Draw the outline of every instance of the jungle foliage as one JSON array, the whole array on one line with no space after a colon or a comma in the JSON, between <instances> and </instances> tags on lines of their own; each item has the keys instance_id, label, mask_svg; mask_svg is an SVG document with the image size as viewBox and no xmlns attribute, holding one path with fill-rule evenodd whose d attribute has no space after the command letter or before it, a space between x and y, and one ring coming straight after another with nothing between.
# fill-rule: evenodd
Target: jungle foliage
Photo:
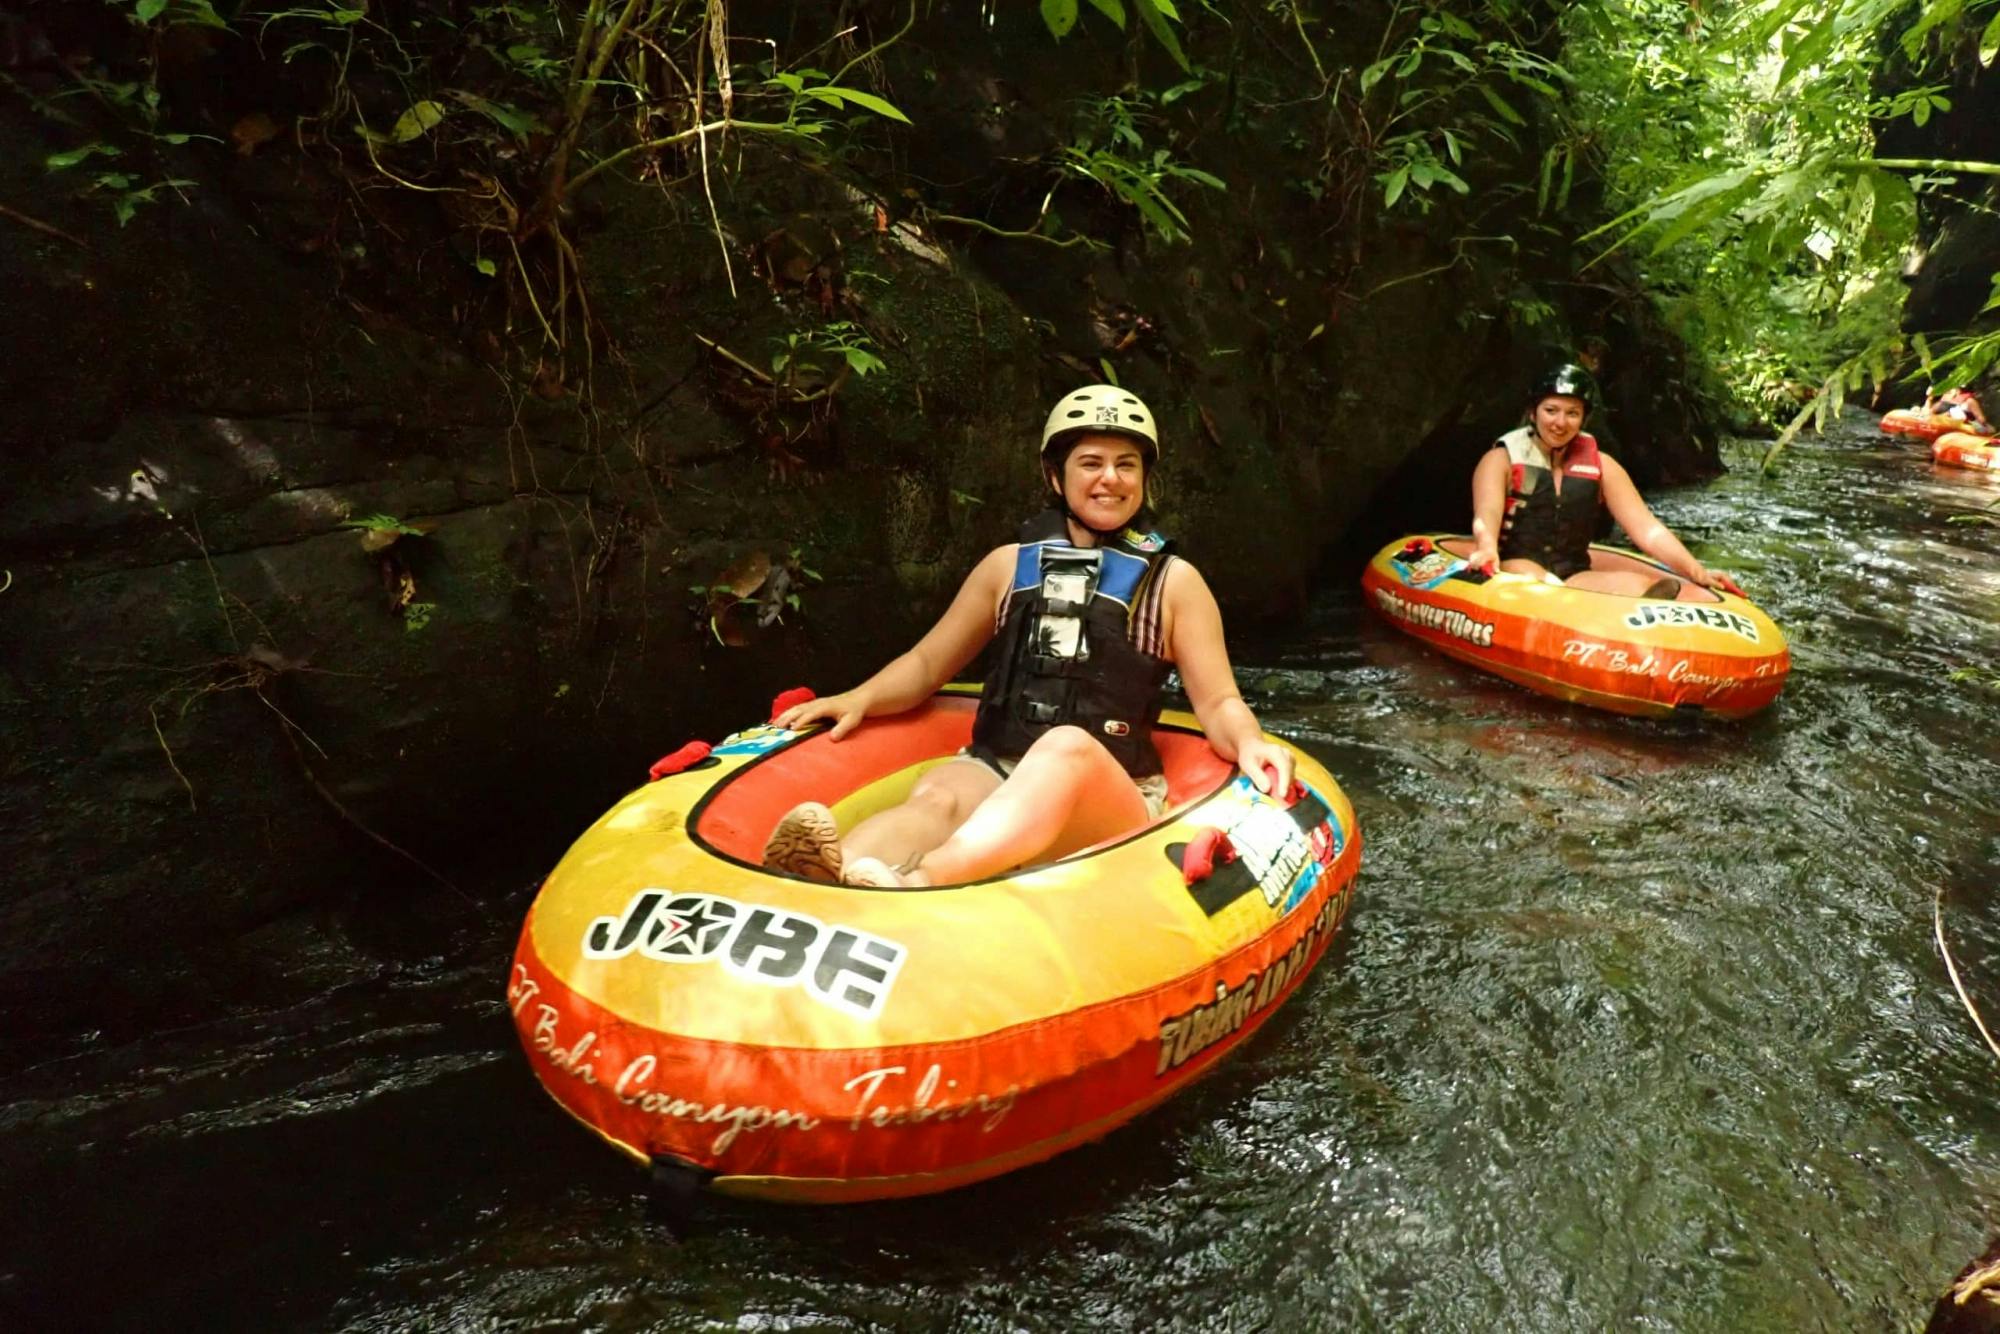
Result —
<instances>
[{"instance_id":1,"label":"jungle foliage","mask_svg":"<svg viewBox=\"0 0 2000 1334\"><path fill-rule=\"evenodd\" d=\"M1990 208L2000 165L1989 162L1878 157L1876 137L1903 118L1918 127L1953 110L1953 75L1993 63L2000 44L2000 4L1992 0L1772 0L1692 6L1675 0L1622 0L1568 9L1566 57L1577 82L1564 149L1590 152L1616 216L1587 234L1603 256L1639 253L1641 279L1673 328L1702 353L1727 390L1756 416L1798 408L1778 447L1809 421L1823 424L1849 393L1910 375L1945 386L1967 383L2000 358L2000 332L1901 331L1902 271L1917 244L1920 209ZM1986 311L2000 308L1998 272Z\"/></svg>"},{"instance_id":2,"label":"jungle foliage","mask_svg":"<svg viewBox=\"0 0 2000 1334\"><path fill-rule=\"evenodd\" d=\"M1157 246L1189 240L1195 200L1231 187L1188 156L1191 139L1223 142L1253 114L1283 114L1303 167L1274 190L1307 205L1358 255L1366 237L1404 221L1449 236L1450 269L1541 242L1480 223L1500 203L1529 197L1542 232L1590 247L1579 282L1645 294L1725 394L1759 417L1806 402L1793 429L1865 386L1914 372L1943 385L1967 382L2000 359L2000 331L1900 331L1902 267L1927 206L1991 207L1994 163L1877 156L1883 128L1952 114L1954 72L1993 63L2000 48L2000 0L1393 0L1365 49L1335 9L1295 0L1039 0L1040 31L1013 26L1015 43L1123 42L1123 84L1078 90L1066 138L1020 166L1041 178L1035 216L962 216L928 204L926 186L880 174L867 186L881 226L923 245L922 229L945 224L1039 245L1108 247L1121 227L1093 225L1089 200L1123 213ZM188 112L188 52L235 57L227 69L281 70L293 104L284 114L242 113L226 130L238 154L278 137L339 164L363 213L381 191L427 202L451 220L459 281L532 353L536 387L584 378L599 346L576 218L607 177L701 202L732 288L743 251L717 203L718 181L745 168L744 142L758 140L800 171L838 174L859 155L894 164L899 134L924 133L899 106L882 57L934 9L924 0L855 0L794 10L783 43L733 15L728 0L448 0L392 6L369 0L94 0L122 35L59 56L60 81L0 76L65 133L46 171L110 207L120 223L197 188L181 157L221 138ZM817 360L843 379L882 365L863 334L830 306L785 340L771 367L789 385ZM1551 292L1506 274L1498 261L1509 319L1532 327L1556 310ZM1270 53L1310 74L1313 96L1271 101ZM1333 262L1330 308L1383 291L1349 292ZM951 22L992 23L984 6L951 11ZM370 244L349 233L335 254Z\"/></svg>"}]
</instances>

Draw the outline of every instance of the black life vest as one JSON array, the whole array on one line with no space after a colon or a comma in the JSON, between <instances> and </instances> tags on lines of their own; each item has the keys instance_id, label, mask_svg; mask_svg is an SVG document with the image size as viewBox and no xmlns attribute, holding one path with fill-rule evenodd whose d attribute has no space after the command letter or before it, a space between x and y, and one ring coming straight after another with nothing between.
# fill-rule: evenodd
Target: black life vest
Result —
<instances>
[{"instance_id":1,"label":"black life vest","mask_svg":"<svg viewBox=\"0 0 2000 1334\"><path fill-rule=\"evenodd\" d=\"M1562 462L1563 483L1559 493L1553 483L1549 457L1532 427L1523 426L1502 437L1495 445L1507 449L1510 463L1509 482L1499 546L1501 559L1523 558L1537 562L1561 579L1590 568L1589 545L1598 532L1602 468L1597 442L1587 433L1578 433L1566 448Z\"/></svg>"},{"instance_id":2,"label":"black life vest","mask_svg":"<svg viewBox=\"0 0 2000 1334\"><path fill-rule=\"evenodd\" d=\"M999 640L974 725L973 745L997 758L1018 758L1046 730L1069 723L1083 728L1104 745L1133 778L1160 774L1163 766L1151 738L1171 664L1161 655L1159 612L1169 541L1130 529L1094 548L1073 545L1064 516L1053 508L1022 525L1012 584L1000 614Z\"/></svg>"}]
</instances>

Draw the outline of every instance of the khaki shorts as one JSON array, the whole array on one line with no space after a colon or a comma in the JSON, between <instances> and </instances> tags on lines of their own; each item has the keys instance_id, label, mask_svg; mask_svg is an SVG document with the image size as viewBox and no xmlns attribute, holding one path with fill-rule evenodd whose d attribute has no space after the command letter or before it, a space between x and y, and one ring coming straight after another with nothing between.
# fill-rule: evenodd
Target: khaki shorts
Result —
<instances>
[{"instance_id":1,"label":"khaki shorts","mask_svg":"<svg viewBox=\"0 0 2000 1334\"><path fill-rule=\"evenodd\" d=\"M1166 811L1169 797L1169 784L1164 774L1154 774L1134 781L1145 803L1149 821L1157 819ZM967 747L958 752L959 757L979 763L994 773L1003 781L1010 777L1019 760L995 757L977 747Z\"/></svg>"}]
</instances>

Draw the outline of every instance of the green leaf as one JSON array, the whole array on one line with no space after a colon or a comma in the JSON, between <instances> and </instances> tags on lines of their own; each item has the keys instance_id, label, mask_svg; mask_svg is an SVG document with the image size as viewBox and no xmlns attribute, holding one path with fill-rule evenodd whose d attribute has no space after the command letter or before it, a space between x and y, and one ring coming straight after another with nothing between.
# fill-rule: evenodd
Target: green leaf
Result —
<instances>
[{"instance_id":1,"label":"green leaf","mask_svg":"<svg viewBox=\"0 0 2000 1334\"><path fill-rule=\"evenodd\" d=\"M1933 28L1955 21L1964 9L1964 0L1929 0L1920 8L1918 21L1909 29L1902 34L1901 43L1906 55L1913 60L1918 59L1925 37Z\"/></svg>"},{"instance_id":2,"label":"green leaf","mask_svg":"<svg viewBox=\"0 0 2000 1334\"><path fill-rule=\"evenodd\" d=\"M1384 208L1392 208L1403 193L1409 179L1410 172L1408 166L1404 166L1389 174L1385 181L1385 189Z\"/></svg>"},{"instance_id":3,"label":"green leaf","mask_svg":"<svg viewBox=\"0 0 2000 1334\"><path fill-rule=\"evenodd\" d=\"M1517 126L1522 126L1527 123L1524 117L1488 85L1481 83L1476 86L1481 95L1504 121Z\"/></svg>"},{"instance_id":4,"label":"green leaf","mask_svg":"<svg viewBox=\"0 0 2000 1334\"><path fill-rule=\"evenodd\" d=\"M411 105L398 119L389 136L394 143L407 143L421 137L445 118L446 110L440 103L429 100L422 100Z\"/></svg>"},{"instance_id":5,"label":"green leaf","mask_svg":"<svg viewBox=\"0 0 2000 1334\"><path fill-rule=\"evenodd\" d=\"M1754 168L1737 168L1716 173L1702 178L1653 202L1649 209L1649 222L1666 222L1681 216L1692 207L1737 189L1754 180Z\"/></svg>"},{"instance_id":6,"label":"green leaf","mask_svg":"<svg viewBox=\"0 0 2000 1334\"><path fill-rule=\"evenodd\" d=\"M49 171L63 170L76 165L95 155L102 155L112 157L120 156L120 149L100 143L91 143L74 149L48 156L45 160L45 168Z\"/></svg>"},{"instance_id":7,"label":"green leaf","mask_svg":"<svg viewBox=\"0 0 2000 1334\"><path fill-rule=\"evenodd\" d=\"M1993 19L1986 28L1979 39L1979 60L1982 65L1989 66L1994 63L1996 55L2000 55L2000 13L1996 13Z\"/></svg>"},{"instance_id":8,"label":"green leaf","mask_svg":"<svg viewBox=\"0 0 2000 1334\"><path fill-rule=\"evenodd\" d=\"M1211 174L1192 167L1176 164L1170 170L1174 177L1188 179L1215 190L1226 192L1228 187L1225 182Z\"/></svg>"},{"instance_id":9,"label":"green leaf","mask_svg":"<svg viewBox=\"0 0 2000 1334\"><path fill-rule=\"evenodd\" d=\"M447 94L463 105L491 120L518 138L525 139L531 134L544 128L539 120L531 114L509 104L497 102L460 89L450 89Z\"/></svg>"},{"instance_id":10,"label":"green leaf","mask_svg":"<svg viewBox=\"0 0 2000 1334\"><path fill-rule=\"evenodd\" d=\"M1186 219L1169 201L1148 186L1125 183L1114 179L1114 191L1135 207L1163 238L1173 242L1186 238Z\"/></svg>"},{"instance_id":11,"label":"green leaf","mask_svg":"<svg viewBox=\"0 0 2000 1334\"><path fill-rule=\"evenodd\" d=\"M1169 18L1178 19L1178 14L1170 0L1132 0L1143 24L1184 73L1194 74L1193 68L1168 22Z\"/></svg>"},{"instance_id":12,"label":"green leaf","mask_svg":"<svg viewBox=\"0 0 2000 1334\"><path fill-rule=\"evenodd\" d=\"M856 374L864 377L874 371L885 369L885 363L877 356L861 348L848 347L842 349L847 364Z\"/></svg>"},{"instance_id":13,"label":"green leaf","mask_svg":"<svg viewBox=\"0 0 2000 1334\"><path fill-rule=\"evenodd\" d=\"M1546 81L1516 70L1508 70L1508 75L1512 80L1548 97L1553 98L1559 96L1558 90Z\"/></svg>"},{"instance_id":14,"label":"green leaf","mask_svg":"<svg viewBox=\"0 0 2000 1334\"><path fill-rule=\"evenodd\" d=\"M1749 185L1740 185L1735 192L1725 192L1710 196L1690 207L1654 241L1650 254L1658 256L1697 230L1727 214L1734 208L1739 192L1749 189Z\"/></svg>"},{"instance_id":15,"label":"green leaf","mask_svg":"<svg viewBox=\"0 0 2000 1334\"><path fill-rule=\"evenodd\" d=\"M1868 171L1867 176L1875 196L1875 217L1879 220L1889 213L1901 210L1909 210L1913 212L1916 206L1916 195L1907 181L1896 173L1877 169Z\"/></svg>"},{"instance_id":16,"label":"green leaf","mask_svg":"<svg viewBox=\"0 0 2000 1334\"><path fill-rule=\"evenodd\" d=\"M170 0L138 0L135 10L136 17L142 23L150 23L166 10Z\"/></svg>"},{"instance_id":17,"label":"green leaf","mask_svg":"<svg viewBox=\"0 0 2000 1334\"><path fill-rule=\"evenodd\" d=\"M874 94L850 89L841 90L847 100L884 117L906 124L912 124L907 116L891 103Z\"/></svg>"},{"instance_id":18,"label":"green leaf","mask_svg":"<svg viewBox=\"0 0 2000 1334\"><path fill-rule=\"evenodd\" d=\"M1045 24L1053 37L1059 40L1067 36L1074 27L1078 17L1077 0L1040 0L1040 12Z\"/></svg>"},{"instance_id":19,"label":"green leaf","mask_svg":"<svg viewBox=\"0 0 2000 1334\"><path fill-rule=\"evenodd\" d=\"M825 86L803 90L803 95L839 106L844 102L849 102L882 116L907 124L911 123L906 115L890 103L876 95L842 86Z\"/></svg>"},{"instance_id":20,"label":"green leaf","mask_svg":"<svg viewBox=\"0 0 2000 1334\"><path fill-rule=\"evenodd\" d=\"M1093 7L1108 18L1122 31L1126 29L1126 14L1122 0L1088 0Z\"/></svg>"},{"instance_id":21,"label":"green leaf","mask_svg":"<svg viewBox=\"0 0 2000 1334\"><path fill-rule=\"evenodd\" d=\"M1836 33L1835 25L1840 13L1840 6L1830 6L1824 16L1791 49L1781 70L1776 86L1780 91L1799 73L1820 61L1831 47Z\"/></svg>"},{"instance_id":22,"label":"green leaf","mask_svg":"<svg viewBox=\"0 0 2000 1334\"><path fill-rule=\"evenodd\" d=\"M1772 38L1815 0L1783 0L1757 19L1754 6L1746 7L1742 12L1752 17L1753 26L1738 39L1738 34L1732 33L1725 37L1723 44L1729 47L1754 51L1767 47Z\"/></svg>"},{"instance_id":23,"label":"green leaf","mask_svg":"<svg viewBox=\"0 0 2000 1334\"><path fill-rule=\"evenodd\" d=\"M1364 96L1384 76L1394 57L1392 57L1378 61L1364 69L1359 82L1360 91Z\"/></svg>"},{"instance_id":24,"label":"green leaf","mask_svg":"<svg viewBox=\"0 0 2000 1334\"><path fill-rule=\"evenodd\" d=\"M475 267L477 271L486 276L491 277L497 275L497 265L493 259L486 257L480 257L475 262Z\"/></svg>"},{"instance_id":25,"label":"green leaf","mask_svg":"<svg viewBox=\"0 0 2000 1334\"><path fill-rule=\"evenodd\" d=\"M1440 180L1461 195L1469 194L1469 185L1455 174L1440 165L1433 164L1432 170L1435 179Z\"/></svg>"}]
</instances>

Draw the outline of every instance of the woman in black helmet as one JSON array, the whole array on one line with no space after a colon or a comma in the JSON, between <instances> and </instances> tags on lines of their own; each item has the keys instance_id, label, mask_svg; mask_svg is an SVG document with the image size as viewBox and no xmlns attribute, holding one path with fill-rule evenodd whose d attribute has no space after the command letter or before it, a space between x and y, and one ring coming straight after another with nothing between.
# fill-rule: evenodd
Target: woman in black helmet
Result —
<instances>
[{"instance_id":1,"label":"woman in black helmet","mask_svg":"<svg viewBox=\"0 0 2000 1334\"><path fill-rule=\"evenodd\" d=\"M1994 428L1985 415L1977 397L1967 388L1960 387L1948 390L1939 395L1933 388L1927 388L1923 412L1927 414L1949 417L1962 424L1964 431L1977 434L1993 434Z\"/></svg>"},{"instance_id":2,"label":"woman in black helmet","mask_svg":"<svg viewBox=\"0 0 2000 1334\"><path fill-rule=\"evenodd\" d=\"M1624 468L1581 429L1596 389L1587 372L1575 365L1561 365L1539 379L1533 387L1527 423L1497 440L1478 465L1473 480L1473 549L1468 562L1475 568L1525 574L1598 591L1667 599L1679 593L1680 580L1632 572L1591 570L1589 546L1597 530L1600 508L1606 509L1636 547L1697 585L1740 592L1728 576L1707 570L1648 509Z\"/></svg>"},{"instance_id":3,"label":"woman in black helmet","mask_svg":"<svg viewBox=\"0 0 2000 1334\"><path fill-rule=\"evenodd\" d=\"M1264 792L1288 792L1293 762L1287 749L1265 737L1234 683L1216 601L1196 569L1168 552L1166 539L1136 529L1159 450L1153 418L1139 398L1116 386L1096 385L1065 395L1048 416L1040 455L1051 506L976 566L939 622L913 647L853 690L793 707L773 720L788 729L830 719L835 742L869 717L900 713L926 700L996 637L1000 641L967 752L924 773L905 802L841 832L827 806L809 801L787 813L770 835L762 861L772 869L822 880L883 887L963 882L1067 854L1139 827L1163 809L1166 785L1151 738L1166 676L1175 669L1212 748Z\"/></svg>"}]
</instances>

